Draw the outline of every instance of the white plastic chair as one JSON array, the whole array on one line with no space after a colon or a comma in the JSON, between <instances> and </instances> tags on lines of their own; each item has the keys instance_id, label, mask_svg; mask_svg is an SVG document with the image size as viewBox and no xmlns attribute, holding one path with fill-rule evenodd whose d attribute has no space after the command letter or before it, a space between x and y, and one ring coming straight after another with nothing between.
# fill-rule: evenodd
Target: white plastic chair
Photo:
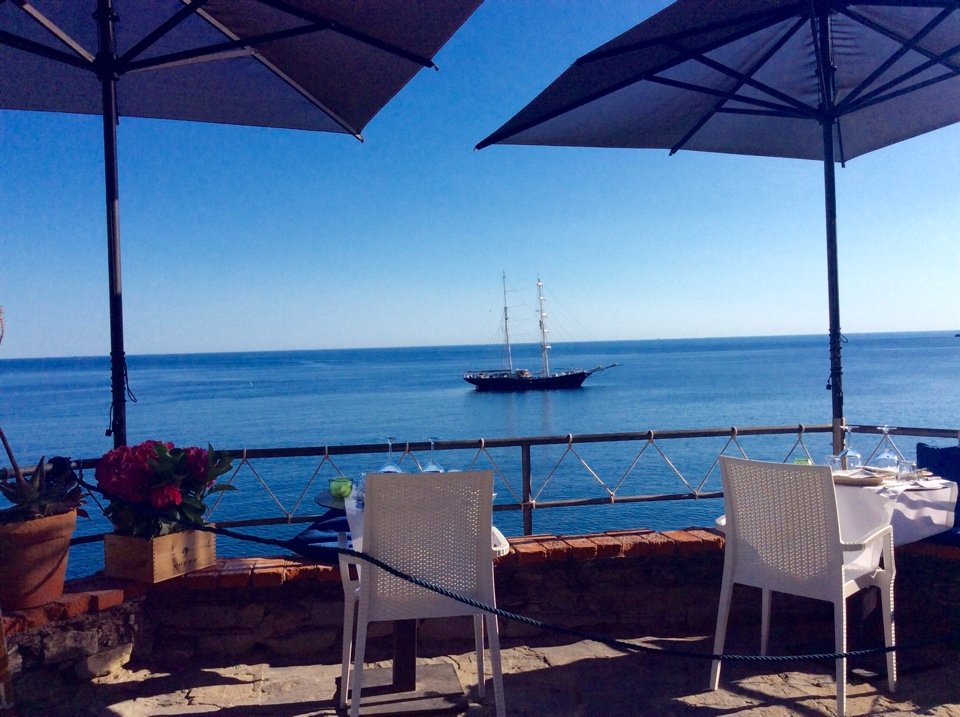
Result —
<instances>
[{"instance_id":1,"label":"white plastic chair","mask_svg":"<svg viewBox=\"0 0 960 717\"><path fill-rule=\"evenodd\" d=\"M720 457L726 519L724 567L713 653L722 655L734 583L761 588L761 654L767 654L771 597L774 591L832 602L834 606L835 649L838 654L846 651L846 598L864 588L874 586L880 589L885 646L894 647L893 593L895 569L891 525L879 526L852 542L845 542L841 536L833 478L830 467L773 463ZM861 551L875 541L881 543L881 563L863 567L845 561L844 551ZM838 715L845 715L846 687L846 658L837 658L836 665ZM886 655L888 684L890 691L896 690L896 655L891 651ZM712 662L711 689L718 689L721 661Z\"/></svg>"},{"instance_id":2,"label":"white plastic chair","mask_svg":"<svg viewBox=\"0 0 960 717\"><path fill-rule=\"evenodd\" d=\"M408 574L432 582L462 596L495 607L491 527L493 475L490 471L447 473L367 474L362 551ZM497 716L505 717L498 628L496 616L408 582L370 564L341 557L340 565L345 601L342 659L341 706L345 706L349 690L352 717L359 715L367 631L369 622L473 615L477 659L478 694L483 698L485 691L483 652L485 631L488 638ZM355 612L357 620L355 636L352 629ZM362 571L350 572L360 566Z\"/></svg>"}]
</instances>

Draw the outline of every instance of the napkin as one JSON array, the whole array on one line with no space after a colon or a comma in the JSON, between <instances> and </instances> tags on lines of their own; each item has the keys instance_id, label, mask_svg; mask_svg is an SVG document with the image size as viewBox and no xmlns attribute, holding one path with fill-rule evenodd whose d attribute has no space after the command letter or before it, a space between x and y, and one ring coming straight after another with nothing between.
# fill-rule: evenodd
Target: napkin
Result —
<instances>
[{"instance_id":1,"label":"napkin","mask_svg":"<svg viewBox=\"0 0 960 717\"><path fill-rule=\"evenodd\" d=\"M874 486L881 485L885 479L885 474L880 472L875 472L861 468L833 471L834 482L843 485Z\"/></svg>"}]
</instances>

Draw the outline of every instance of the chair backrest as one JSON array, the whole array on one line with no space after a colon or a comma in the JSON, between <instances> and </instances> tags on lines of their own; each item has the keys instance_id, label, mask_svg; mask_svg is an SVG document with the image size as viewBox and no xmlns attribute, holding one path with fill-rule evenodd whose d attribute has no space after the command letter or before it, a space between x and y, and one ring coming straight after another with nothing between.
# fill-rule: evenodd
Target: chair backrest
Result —
<instances>
[{"instance_id":1,"label":"chair backrest","mask_svg":"<svg viewBox=\"0 0 960 717\"><path fill-rule=\"evenodd\" d=\"M363 548L365 552L406 573L429 581L461 595L485 602L494 602L491 526L493 476L491 471L468 472L367 474L366 478ZM365 568L361 582L361 600L368 600L371 621L475 614L478 610L378 569Z\"/></svg>"},{"instance_id":2,"label":"chair backrest","mask_svg":"<svg viewBox=\"0 0 960 717\"><path fill-rule=\"evenodd\" d=\"M843 583L843 558L835 490L831 469L827 466L793 465L720 457L726 517L726 557L735 582L821 599L831 599Z\"/></svg>"}]
</instances>

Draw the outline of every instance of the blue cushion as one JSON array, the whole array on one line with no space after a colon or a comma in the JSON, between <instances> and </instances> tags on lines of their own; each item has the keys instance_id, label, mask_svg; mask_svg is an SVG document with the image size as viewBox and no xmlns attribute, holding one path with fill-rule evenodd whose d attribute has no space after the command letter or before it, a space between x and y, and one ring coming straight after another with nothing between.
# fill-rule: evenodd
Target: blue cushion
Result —
<instances>
[{"instance_id":1,"label":"blue cushion","mask_svg":"<svg viewBox=\"0 0 960 717\"><path fill-rule=\"evenodd\" d=\"M923 542L940 545L960 546L960 527L955 526L949 530L942 532L924 539Z\"/></svg>"},{"instance_id":2,"label":"blue cushion","mask_svg":"<svg viewBox=\"0 0 960 717\"><path fill-rule=\"evenodd\" d=\"M326 544L299 544L294 550L299 554L319 563L336 566L338 562L338 554L335 549L335 545L331 546Z\"/></svg>"},{"instance_id":3,"label":"blue cushion","mask_svg":"<svg viewBox=\"0 0 960 717\"><path fill-rule=\"evenodd\" d=\"M916 451L918 468L926 468L936 475L949 480L960 482L960 446L936 447L921 442L917 444ZM955 510L954 528L928 538L925 542L944 545L960 545L960 502Z\"/></svg>"},{"instance_id":4,"label":"blue cushion","mask_svg":"<svg viewBox=\"0 0 960 717\"><path fill-rule=\"evenodd\" d=\"M960 481L960 446L942 447L935 447L921 442L917 444L917 467L927 469L935 474L952 481Z\"/></svg>"},{"instance_id":5,"label":"blue cushion","mask_svg":"<svg viewBox=\"0 0 960 717\"><path fill-rule=\"evenodd\" d=\"M331 531L312 529L306 529L291 539L297 543L313 544L320 543L331 543L335 545L338 540L338 531Z\"/></svg>"},{"instance_id":6,"label":"blue cushion","mask_svg":"<svg viewBox=\"0 0 960 717\"><path fill-rule=\"evenodd\" d=\"M291 548L299 554L321 562L334 564L337 560L337 554L336 549L338 545L339 533L347 533L349 538L349 526L344 509L330 509L316 521L289 541ZM350 543L348 539L348 548Z\"/></svg>"}]
</instances>

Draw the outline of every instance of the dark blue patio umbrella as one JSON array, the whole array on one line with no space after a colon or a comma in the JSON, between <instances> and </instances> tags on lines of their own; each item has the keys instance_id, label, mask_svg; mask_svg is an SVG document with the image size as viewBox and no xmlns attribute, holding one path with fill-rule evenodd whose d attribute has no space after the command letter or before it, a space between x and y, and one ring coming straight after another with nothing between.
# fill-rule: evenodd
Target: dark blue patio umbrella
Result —
<instances>
[{"instance_id":1,"label":"dark blue patio umbrella","mask_svg":"<svg viewBox=\"0 0 960 717\"><path fill-rule=\"evenodd\" d=\"M830 378L835 448L839 450L844 419L837 263L835 165L876 149L960 121L960 2L953 0L680 0L580 59L502 127L478 144L478 149L494 144L611 147L681 149L738 154L821 160L824 166L829 308Z\"/></svg>"},{"instance_id":2,"label":"dark blue patio umbrella","mask_svg":"<svg viewBox=\"0 0 960 717\"><path fill-rule=\"evenodd\" d=\"M432 58L473 12L482 0L66 0L0 0L0 108L103 115L110 300L112 413L110 430L115 446L126 444L126 388L121 279L116 126L120 115L346 133L361 139L364 126L424 67L435 67Z\"/></svg>"}]
</instances>

